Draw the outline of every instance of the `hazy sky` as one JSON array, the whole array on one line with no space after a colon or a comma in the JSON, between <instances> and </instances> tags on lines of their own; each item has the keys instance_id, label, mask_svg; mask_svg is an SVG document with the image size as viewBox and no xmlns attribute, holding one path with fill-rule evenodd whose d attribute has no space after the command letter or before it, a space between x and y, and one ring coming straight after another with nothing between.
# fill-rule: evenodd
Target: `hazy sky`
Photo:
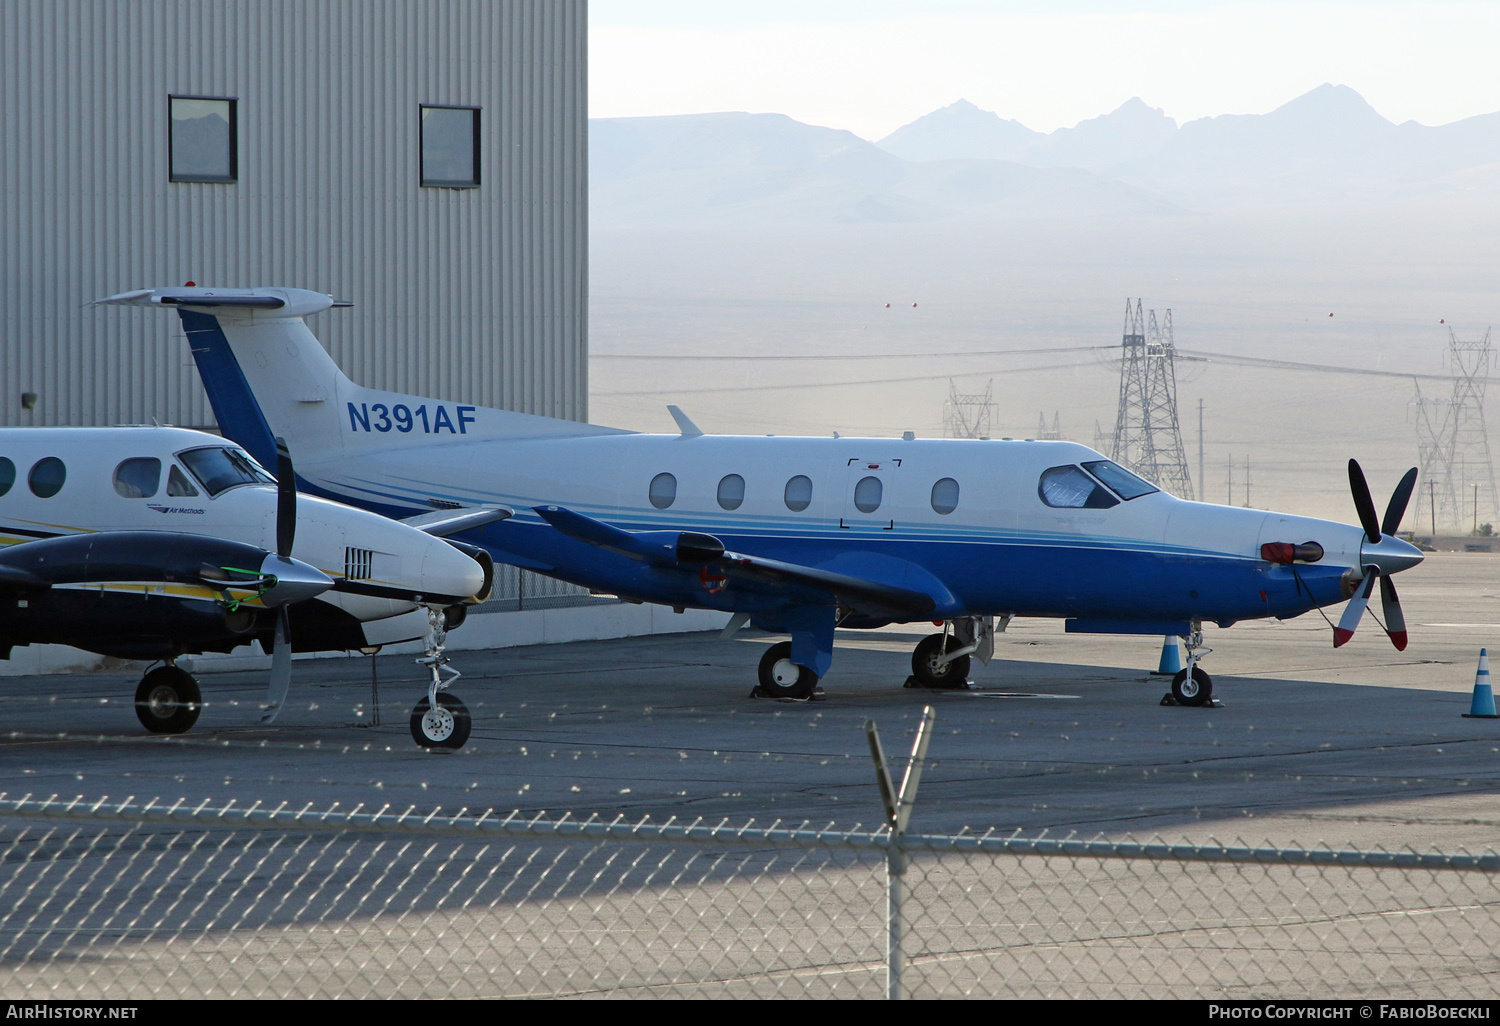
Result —
<instances>
[{"instance_id":1,"label":"hazy sky","mask_svg":"<svg viewBox=\"0 0 1500 1026\"><path fill-rule=\"evenodd\" d=\"M1500 109L1500 2L1213 2L1209 0L1163 0L1153 3L1008 0L590 0L591 116L614 117L738 110L783 113L809 123L851 130L871 140L961 97L1044 132L1110 111L1134 95L1181 121L1225 113L1264 113L1324 82L1348 84L1390 120L1440 124Z\"/></svg>"}]
</instances>

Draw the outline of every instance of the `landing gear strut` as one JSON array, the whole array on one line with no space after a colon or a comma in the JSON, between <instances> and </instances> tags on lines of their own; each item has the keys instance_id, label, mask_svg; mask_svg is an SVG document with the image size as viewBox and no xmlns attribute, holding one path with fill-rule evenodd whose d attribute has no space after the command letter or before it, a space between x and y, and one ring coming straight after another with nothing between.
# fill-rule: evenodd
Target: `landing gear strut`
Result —
<instances>
[{"instance_id":1,"label":"landing gear strut","mask_svg":"<svg viewBox=\"0 0 1500 1026\"><path fill-rule=\"evenodd\" d=\"M1171 695L1175 703L1186 706L1203 706L1211 703L1213 688L1212 678L1197 665L1200 659L1212 651L1204 645L1201 624L1195 620L1191 634L1184 639L1187 652L1187 666L1177 673L1172 682Z\"/></svg>"},{"instance_id":2,"label":"landing gear strut","mask_svg":"<svg viewBox=\"0 0 1500 1026\"><path fill-rule=\"evenodd\" d=\"M135 693L135 708L138 719L149 732L160 734L180 734L190 729L198 719L201 709L201 692L197 681L193 676L172 663L150 670L142 679Z\"/></svg>"},{"instance_id":3,"label":"landing gear strut","mask_svg":"<svg viewBox=\"0 0 1500 1026\"><path fill-rule=\"evenodd\" d=\"M414 661L429 668L431 676L427 695L413 708L410 720L410 730L415 743L429 750L455 750L461 748L470 736L472 721L468 710L456 696L446 693L446 688L462 674L448 665L448 657L443 653L446 637L446 619L443 611L428 608L428 633L425 644L426 654Z\"/></svg>"}]
</instances>

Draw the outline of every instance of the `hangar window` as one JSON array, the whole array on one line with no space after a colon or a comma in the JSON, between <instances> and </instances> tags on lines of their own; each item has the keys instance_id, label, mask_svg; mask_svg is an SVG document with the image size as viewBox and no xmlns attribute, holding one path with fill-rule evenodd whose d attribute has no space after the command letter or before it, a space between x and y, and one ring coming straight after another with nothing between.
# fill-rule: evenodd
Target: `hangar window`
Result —
<instances>
[{"instance_id":1,"label":"hangar window","mask_svg":"<svg viewBox=\"0 0 1500 1026\"><path fill-rule=\"evenodd\" d=\"M1086 469L1124 499L1128 501L1147 494L1158 492L1158 488L1131 472L1110 461L1094 461L1082 464Z\"/></svg>"},{"instance_id":2,"label":"hangar window","mask_svg":"<svg viewBox=\"0 0 1500 1026\"><path fill-rule=\"evenodd\" d=\"M9 492L16 479L16 470L14 462L8 458L0 457L0 497Z\"/></svg>"},{"instance_id":3,"label":"hangar window","mask_svg":"<svg viewBox=\"0 0 1500 1026\"><path fill-rule=\"evenodd\" d=\"M652 480L649 487L649 500L655 508L664 510L672 506L675 501L677 489L677 481L674 475L667 473L662 473L655 476Z\"/></svg>"},{"instance_id":4,"label":"hangar window","mask_svg":"<svg viewBox=\"0 0 1500 1026\"><path fill-rule=\"evenodd\" d=\"M724 477L719 483L717 495L718 502L722 509L730 511L736 510L742 505L745 495L745 482L742 476L736 474L732 474Z\"/></svg>"},{"instance_id":5,"label":"hangar window","mask_svg":"<svg viewBox=\"0 0 1500 1026\"><path fill-rule=\"evenodd\" d=\"M32 467L28 477L28 483L31 490L37 497L48 498L55 496L62 488L66 479L66 468L62 460L54 456L41 459Z\"/></svg>"},{"instance_id":6,"label":"hangar window","mask_svg":"<svg viewBox=\"0 0 1500 1026\"><path fill-rule=\"evenodd\" d=\"M452 188L474 188L480 184L480 112L479 108L428 106L420 107L420 151L421 157L420 184L425 187Z\"/></svg>"},{"instance_id":7,"label":"hangar window","mask_svg":"<svg viewBox=\"0 0 1500 1026\"><path fill-rule=\"evenodd\" d=\"M806 510L811 504L813 489L812 481L807 476L799 475L790 479L785 487L784 500L788 509L794 512L801 512Z\"/></svg>"},{"instance_id":8,"label":"hangar window","mask_svg":"<svg viewBox=\"0 0 1500 1026\"><path fill-rule=\"evenodd\" d=\"M879 509L883 495L883 484L879 478L871 476L861 479L855 487L854 502L857 509L864 513L872 513Z\"/></svg>"},{"instance_id":9,"label":"hangar window","mask_svg":"<svg viewBox=\"0 0 1500 1026\"><path fill-rule=\"evenodd\" d=\"M234 183L237 179L237 148L236 99L187 96L170 96L169 101L169 180L173 182Z\"/></svg>"},{"instance_id":10,"label":"hangar window","mask_svg":"<svg viewBox=\"0 0 1500 1026\"><path fill-rule=\"evenodd\" d=\"M115 469L113 481L114 487L119 495L126 498L147 498L155 496L160 486L161 468L161 460L154 458L132 458L124 461Z\"/></svg>"},{"instance_id":11,"label":"hangar window","mask_svg":"<svg viewBox=\"0 0 1500 1026\"><path fill-rule=\"evenodd\" d=\"M1046 505L1056 508L1074 508L1105 509L1118 504L1119 500L1106 489L1076 466L1062 466L1049 469L1042 474L1039 484L1039 494Z\"/></svg>"},{"instance_id":12,"label":"hangar window","mask_svg":"<svg viewBox=\"0 0 1500 1026\"><path fill-rule=\"evenodd\" d=\"M935 483L932 490L931 499L931 504L934 511L941 515L947 515L953 513L958 507L960 490L959 485L954 479L946 478Z\"/></svg>"}]
</instances>

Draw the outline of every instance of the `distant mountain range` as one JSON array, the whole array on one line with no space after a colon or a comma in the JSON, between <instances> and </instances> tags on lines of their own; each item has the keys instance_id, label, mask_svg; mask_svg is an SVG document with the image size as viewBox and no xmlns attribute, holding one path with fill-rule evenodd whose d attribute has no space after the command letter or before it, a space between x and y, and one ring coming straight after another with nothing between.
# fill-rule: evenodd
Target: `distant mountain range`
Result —
<instances>
[{"instance_id":1,"label":"distant mountain range","mask_svg":"<svg viewBox=\"0 0 1500 1026\"><path fill-rule=\"evenodd\" d=\"M847 131L805 125L782 115L741 113L595 120L590 123L592 216L597 224L799 224L1167 215L1226 202L1317 202L1390 197L1452 189L1500 197L1500 112L1437 127L1391 123L1348 86L1323 85L1265 115L1226 115L1182 124L1135 97L1111 113L1045 135L960 99L871 144Z\"/></svg>"}]
</instances>

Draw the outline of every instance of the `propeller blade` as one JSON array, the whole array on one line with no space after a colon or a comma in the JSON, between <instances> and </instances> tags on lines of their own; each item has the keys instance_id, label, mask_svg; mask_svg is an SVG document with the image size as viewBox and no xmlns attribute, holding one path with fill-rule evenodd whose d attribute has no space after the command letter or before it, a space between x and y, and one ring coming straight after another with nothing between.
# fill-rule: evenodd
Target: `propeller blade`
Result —
<instances>
[{"instance_id":1,"label":"propeller blade","mask_svg":"<svg viewBox=\"0 0 1500 1026\"><path fill-rule=\"evenodd\" d=\"M1371 596L1377 574L1372 570L1367 570L1365 576L1346 608L1338 625L1334 629L1334 648L1341 647L1351 639L1361 620Z\"/></svg>"},{"instance_id":2,"label":"propeller blade","mask_svg":"<svg viewBox=\"0 0 1500 1026\"><path fill-rule=\"evenodd\" d=\"M1358 515L1370 544L1378 544L1381 535L1372 498L1363 472L1357 461L1351 458L1348 464L1348 471L1351 490Z\"/></svg>"},{"instance_id":3,"label":"propeller blade","mask_svg":"<svg viewBox=\"0 0 1500 1026\"><path fill-rule=\"evenodd\" d=\"M287 607L282 606L277 612L272 668L268 686L267 701L260 721L264 726L274 722L284 703L289 689L291 668L291 650L289 617Z\"/></svg>"},{"instance_id":4,"label":"propeller blade","mask_svg":"<svg viewBox=\"0 0 1500 1026\"><path fill-rule=\"evenodd\" d=\"M1382 605L1386 630L1395 648L1399 651L1404 651L1409 643L1404 616L1393 581L1387 576L1380 577Z\"/></svg>"},{"instance_id":5,"label":"propeller blade","mask_svg":"<svg viewBox=\"0 0 1500 1026\"><path fill-rule=\"evenodd\" d=\"M290 557L292 551L296 524L296 484L294 467L284 438L276 437L278 494L276 530L277 554Z\"/></svg>"},{"instance_id":6,"label":"propeller blade","mask_svg":"<svg viewBox=\"0 0 1500 1026\"><path fill-rule=\"evenodd\" d=\"M1394 536L1399 528L1417 480L1418 470L1414 466L1403 477L1391 497L1381 524L1381 534Z\"/></svg>"}]
</instances>

